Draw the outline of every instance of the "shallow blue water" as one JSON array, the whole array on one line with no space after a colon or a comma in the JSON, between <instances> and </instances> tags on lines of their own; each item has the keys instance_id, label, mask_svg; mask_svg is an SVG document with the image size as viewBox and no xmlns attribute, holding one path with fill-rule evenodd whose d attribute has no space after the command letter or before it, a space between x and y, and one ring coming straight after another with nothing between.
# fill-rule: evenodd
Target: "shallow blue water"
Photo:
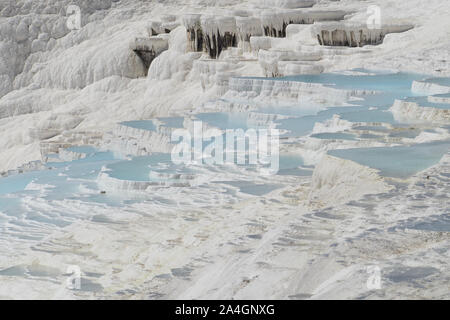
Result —
<instances>
[{"instance_id":1,"label":"shallow blue water","mask_svg":"<svg viewBox=\"0 0 450 320\"><path fill-rule=\"evenodd\" d=\"M450 98L450 93L445 93L447 94L439 94L433 95L436 97L446 98Z\"/></svg>"},{"instance_id":2,"label":"shallow blue water","mask_svg":"<svg viewBox=\"0 0 450 320\"><path fill-rule=\"evenodd\" d=\"M390 137L401 138L410 138L412 139L417 137L421 132L420 130L416 129L413 129L409 130L399 130L390 132L388 136Z\"/></svg>"},{"instance_id":3,"label":"shallow blue water","mask_svg":"<svg viewBox=\"0 0 450 320\"><path fill-rule=\"evenodd\" d=\"M323 74L319 75L308 75L280 78L275 80L310 82L332 85L341 89L355 89L381 91L381 93L370 95L366 95L363 99L355 100L349 103L355 107L329 107L314 114L308 114L281 120L279 128L289 130L288 136L302 136L308 134L314 126L315 122L321 122L331 118L333 114L338 114L342 119L354 122L372 122L393 124L397 123L389 109L396 99L403 99L417 96L411 92L412 81L423 79L424 75L401 73L394 74L358 75ZM310 112L315 109L310 108L306 110Z\"/></svg>"},{"instance_id":4,"label":"shallow blue water","mask_svg":"<svg viewBox=\"0 0 450 320\"><path fill-rule=\"evenodd\" d=\"M300 105L286 106L262 106L258 107L257 112L267 114L277 114L285 116L291 116L300 117L305 116L314 115L327 108L320 106L307 105L299 104Z\"/></svg>"},{"instance_id":5,"label":"shallow blue water","mask_svg":"<svg viewBox=\"0 0 450 320\"><path fill-rule=\"evenodd\" d=\"M262 196L280 188L282 186L275 184L257 184L250 181L217 181L214 183L219 183L229 185L238 188L241 193L243 193L255 196Z\"/></svg>"},{"instance_id":6,"label":"shallow blue water","mask_svg":"<svg viewBox=\"0 0 450 320\"><path fill-rule=\"evenodd\" d=\"M106 152L93 154L85 159L62 163L49 163L47 169L14 175L0 179L0 210L1 214L0 223L0 238L5 239L12 237L24 240L39 240L55 228L64 227L78 220L88 218L91 213L87 209L85 212L77 210L78 201L104 203L112 206L122 205L123 200L114 195L100 196L96 180L102 166L118 160L113 158L111 153ZM50 210L47 205L60 200L62 204L71 200L75 201L71 206L74 210L65 210L63 206L52 206ZM34 186L30 190L25 190L26 186ZM76 148L72 150L82 150Z\"/></svg>"},{"instance_id":7,"label":"shallow blue water","mask_svg":"<svg viewBox=\"0 0 450 320\"><path fill-rule=\"evenodd\" d=\"M426 231L445 232L450 232L450 214L442 214L444 215L437 216L433 216L423 221L412 223L407 226L408 228L413 229Z\"/></svg>"},{"instance_id":8,"label":"shallow blue water","mask_svg":"<svg viewBox=\"0 0 450 320\"><path fill-rule=\"evenodd\" d=\"M27 194L36 194L40 191L31 190L26 192L25 188L32 182L36 184L50 186L49 190L40 197L50 200L74 199L79 197L80 192L79 188L81 184L90 185L93 190L97 190L96 180L103 165L117 161L110 152L100 152L94 154L87 158L70 162L56 162L47 164L47 169L38 171L33 171L9 176L0 179L0 196L8 194L14 194L18 197ZM3 197L0 201L0 211L6 210Z\"/></svg>"},{"instance_id":9,"label":"shallow blue water","mask_svg":"<svg viewBox=\"0 0 450 320\"><path fill-rule=\"evenodd\" d=\"M23 197L28 196L45 199L49 201L64 200L78 200L119 206L143 200L137 196L134 198L129 195L113 194L100 194L96 180L101 169L105 166L109 169L112 177L123 180L146 181L160 181L174 173L196 173L186 167L172 164L169 154L155 154L151 156L134 158L129 161L117 160L111 152L99 152L90 146L70 147L70 151L88 154L87 158L67 163L52 162L47 165L53 169L26 173L0 179L0 211L7 216L25 215L28 220L19 220L14 223L25 225L29 222L42 222L50 225L63 226L70 222L73 217L67 217L63 211L56 214L42 210L27 209L21 205ZM319 83L338 89L364 90L379 91L363 98L350 101L350 106L320 106L303 103L291 106L265 105L257 105L257 112L267 114L280 114L291 118L274 121L280 129L289 130L286 136L298 137L310 134L315 124L330 119L336 114L345 120L353 122L386 123L401 127L393 118L392 114L388 111L395 99L408 99L420 102L420 105L448 109L449 104L439 104L429 103L426 97L418 97L411 92L411 84L413 80L421 80L426 77L420 75L400 73L395 74L377 73L373 75L342 75L336 74L306 75L273 79L277 81L297 81ZM393 177L407 177L437 163L450 146L447 141L400 147L339 150L329 151L331 155L355 161L379 170L382 175ZM246 129L255 128L256 119L249 119L249 113L208 112L195 115L195 117L211 126L224 130L229 129ZM184 117L168 117L155 120L128 121L121 124L143 130L156 131L162 128L183 128ZM280 158L280 168L278 175L302 176L311 175L313 168L305 168L301 156L282 154ZM237 187L241 192L256 196L261 196L281 187L275 184L256 184L250 181L229 181L228 184ZM357 136L344 132L316 134L312 136L321 139L336 139L355 140ZM393 137L416 137L421 131L413 130L399 130L388 133ZM24 190L30 182L52 186L44 190ZM366 126L358 129L387 133L386 128L378 126ZM438 78L430 81L444 85L450 83L450 79ZM210 166L211 174L226 169L220 166ZM254 171L259 167L245 164L246 169ZM375 139L379 136L365 134L362 138ZM148 195L149 200L171 202L167 199L157 200ZM0 217L0 222L5 221L5 217ZM368 72L365 70L356 70L360 72ZM32 238L36 236L23 234Z\"/></svg>"},{"instance_id":10,"label":"shallow blue water","mask_svg":"<svg viewBox=\"0 0 450 320\"><path fill-rule=\"evenodd\" d=\"M355 130L370 131L382 132L386 132L389 130L386 127L382 126L357 126L352 128Z\"/></svg>"},{"instance_id":11,"label":"shallow blue water","mask_svg":"<svg viewBox=\"0 0 450 320\"><path fill-rule=\"evenodd\" d=\"M176 165L172 163L170 154L156 153L150 156L136 157L131 160L116 162L108 165L107 169L111 170L108 173L111 177L122 180L139 181L145 182L154 181L163 181L166 179L158 177L152 176L149 173L172 173L195 174L195 171L183 165ZM298 168L303 165L303 160L300 156L291 154L281 154L279 160L280 175L309 175L311 171ZM249 164L248 153L245 158L246 164L240 165L251 168L256 166ZM216 165L222 166L220 163Z\"/></svg>"},{"instance_id":12,"label":"shallow blue water","mask_svg":"<svg viewBox=\"0 0 450 320\"><path fill-rule=\"evenodd\" d=\"M388 109L388 107L379 107L375 110L371 110L366 108L363 108L357 111L343 112L339 114L341 114L341 118L352 122L375 122L379 123L383 122L385 123L392 124L396 123L392 114Z\"/></svg>"},{"instance_id":13,"label":"shallow blue water","mask_svg":"<svg viewBox=\"0 0 450 320\"><path fill-rule=\"evenodd\" d=\"M295 117L279 120L274 122L279 123L278 129L290 130L289 132L283 136L293 137L300 136L305 136L311 132L316 122L322 122L332 118L335 114L340 116L342 120L347 120L353 122L376 122L395 123L391 112L383 110L369 110L369 108L365 106L356 106L354 107L333 107L319 112L315 115L310 115L302 117Z\"/></svg>"},{"instance_id":14,"label":"shallow blue water","mask_svg":"<svg viewBox=\"0 0 450 320\"><path fill-rule=\"evenodd\" d=\"M312 175L312 170L303 168L304 162L302 157L298 155L288 154L281 154L279 161L279 170L277 175L286 176L288 175L293 176L308 176Z\"/></svg>"},{"instance_id":15,"label":"shallow blue water","mask_svg":"<svg viewBox=\"0 0 450 320\"><path fill-rule=\"evenodd\" d=\"M432 83L444 86L450 86L450 78L440 77L436 77L434 78L428 78L423 81L425 82Z\"/></svg>"},{"instance_id":16,"label":"shallow blue water","mask_svg":"<svg viewBox=\"0 0 450 320\"><path fill-rule=\"evenodd\" d=\"M112 171L108 174L112 177L122 180L141 181L150 181L149 175L151 170L157 167L161 164L165 164L169 165L172 164L170 154L156 153L151 156L136 157L131 160L127 161L122 161L108 165L107 168Z\"/></svg>"},{"instance_id":17,"label":"shallow blue water","mask_svg":"<svg viewBox=\"0 0 450 320\"><path fill-rule=\"evenodd\" d=\"M284 129L290 131L284 136L303 136L310 133L316 122L321 122L331 118L335 114L340 115L342 119L354 122L373 122L393 124L397 124L389 109L396 99L404 99L417 96L411 92L412 81L425 79L425 75L405 73L383 73L360 69L354 71L366 73L357 75L327 74L294 76L278 78L252 78L256 79L269 79L277 81L294 81L324 84L339 89L363 90L376 91L380 93L363 96L363 99L355 100L348 102L355 107L327 106L325 110L319 107L310 105L302 105L285 107L281 106L257 106L258 112L270 114L280 114L292 117L277 121L279 129ZM222 129L228 128L233 129L239 128L248 129L246 114L230 116L220 113L207 113L197 118ZM447 108L441 104L440 108ZM427 99L424 97L416 99Z\"/></svg>"},{"instance_id":18,"label":"shallow blue water","mask_svg":"<svg viewBox=\"0 0 450 320\"><path fill-rule=\"evenodd\" d=\"M37 173L35 174L25 174L15 175L3 178L0 179L0 195L6 194L13 193L24 190L27 185L31 182Z\"/></svg>"},{"instance_id":19,"label":"shallow blue water","mask_svg":"<svg viewBox=\"0 0 450 320\"><path fill-rule=\"evenodd\" d=\"M246 130L250 128L248 124L248 113L228 113L221 112L217 113L204 113L196 114L195 117L211 126L216 127L222 130L231 129L242 129Z\"/></svg>"},{"instance_id":20,"label":"shallow blue water","mask_svg":"<svg viewBox=\"0 0 450 320\"><path fill-rule=\"evenodd\" d=\"M130 121L119 123L122 125L130 127L137 129L152 131L156 131L156 126L153 120L140 120L136 121Z\"/></svg>"},{"instance_id":21,"label":"shallow blue water","mask_svg":"<svg viewBox=\"0 0 450 320\"><path fill-rule=\"evenodd\" d=\"M119 124L137 129L138 129L150 131L157 131L158 129L158 125L154 123L156 122L153 120L138 120L134 121L126 121ZM182 117L166 117L162 118L156 118L157 121L161 122L160 126L177 129L175 128L183 128L184 118Z\"/></svg>"},{"instance_id":22,"label":"shallow blue water","mask_svg":"<svg viewBox=\"0 0 450 320\"><path fill-rule=\"evenodd\" d=\"M75 146L73 147L67 148L68 151L79 153L89 154L93 154L99 151L95 148L91 146Z\"/></svg>"},{"instance_id":23,"label":"shallow blue water","mask_svg":"<svg viewBox=\"0 0 450 320\"><path fill-rule=\"evenodd\" d=\"M311 135L311 137L321 139L336 140L334 139L341 140L356 140L356 136L353 134L345 133L341 132L337 132L335 133L320 133Z\"/></svg>"},{"instance_id":24,"label":"shallow blue water","mask_svg":"<svg viewBox=\"0 0 450 320\"><path fill-rule=\"evenodd\" d=\"M375 73L369 70L358 69L357 72L365 72L368 74L349 75L333 73L320 74L316 75L307 75L291 76L276 78L253 78L256 79L268 79L278 81L291 81L311 83L316 83L328 85L341 89L361 90L384 91L394 91L398 93L407 94L411 93L411 83L416 80L422 80L426 77L424 75L409 73Z\"/></svg>"},{"instance_id":25,"label":"shallow blue water","mask_svg":"<svg viewBox=\"0 0 450 320\"><path fill-rule=\"evenodd\" d=\"M387 147L349 149L331 150L327 154L334 156L353 161L372 168L379 170L381 175L389 177L404 178L409 177L438 163L443 156L450 148L450 141L440 141L438 142L420 144L409 146Z\"/></svg>"},{"instance_id":26,"label":"shallow blue water","mask_svg":"<svg viewBox=\"0 0 450 320\"><path fill-rule=\"evenodd\" d=\"M157 119L164 123L162 125L166 127L178 129L176 128L183 128L184 120L184 118L182 117L167 117L165 118L159 118Z\"/></svg>"}]
</instances>

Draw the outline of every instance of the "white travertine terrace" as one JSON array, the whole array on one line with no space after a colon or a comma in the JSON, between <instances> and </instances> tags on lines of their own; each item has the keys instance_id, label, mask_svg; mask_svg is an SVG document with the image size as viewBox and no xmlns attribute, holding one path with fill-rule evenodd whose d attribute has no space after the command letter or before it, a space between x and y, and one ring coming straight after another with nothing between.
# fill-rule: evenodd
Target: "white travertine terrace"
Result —
<instances>
[{"instance_id":1,"label":"white travertine terrace","mask_svg":"<svg viewBox=\"0 0 450 320\"><path fill-rule=\"evenodd\" d=\"M260 18L254 17L236 17L236 25L239 43L238 45L245 51L252 51L251 42L251 38L257 36L262 36L263 32Z\"/></svg>"},{"instance_id":2,"label":"white travertine terrace","mask_svg":"<svg viewBox=\"0 0 450 320\"><path fill-rule=\"evenodd\" d=\"M286 29L289 24L312 24L317 21L342 20L347 12L343 11L317 11L293 9L294 10L281 10L277 9L263 11L260 16L249 16L248 12L243 12L237 13L233 16L189 14L183 16L183 24L186 28L189 45L188 50L196 52L207 51L211 58L218 58L222 50L230 47L234 47L238 46L247 52L253 50L251 43L251 37L266 36L284 38L286 37Z\"/></svg>"},{"instance_id":3,"label":"white travertine terrace","mask_svg":"<svg viewBox=\"0 0 450 320\"><path fill-rule=\"evenodd\" d=\"M412 88L412 92L418 94L433 95L450 93L450 85L446 86L432 81L434 79L427 79L429 80L419 81L413 81Z\"/></svg>"},{"instance_id":4,"label":"white travertine terrace","mask_svg":"<svg viewBox=\"0 0 450 320\"><path fill-rule=\"evenodd\" d=\"M302 74L319 74L323 72L324 68L322 65L314 64L303 61L279 61L276 72L273 74L278 74L284 76L290 76Z\"/></svg>"},{"instance_id":5,"label":"white travertine terrace","mask_svg":"<svg viewBox=\"0 0 450 320\"><path fill-rule=\"evenodd\" d=\"M267 10L261 13L261 19L262 27L266 36L286 38L286 29L289 24L312 24L321 21L332 21L345 19L344 18L347 12L343 11L318 11L298 9L296 10Z\"/></svg>"},{"instance_id":6,"label":"white travertine terrace","mask_svg":"<svg viewBox=\"0 0 450 320\"><path fill-rule=\"evenodd\" d=\"M313 34L318 40L320 45L331 46L361 47L367 45L378 45L382 43L385 36L390 33L399 33L407 31L413 28L413 25L393 24L383 24L380 28L376 29L369 28L367 25L358 23L326 22L322 22L320 23L315 23L312 30Z\"/></svg>"},{"instance_id":7,"label":"white travertine terrace","mask_svg":"<svg viewBox=\"0 0 450 320\"><path fill-rule=\"evenodd\" d=\"M266 50L272 48L272 40L273 38L265 36L252 36L250 39L250 44L251 50L257 54L261 49Z\"/></svg>"},{"instance_id":8,"label":"white travertine terrace","mask_svg":"<svg viewBox=\"0 0 450 320\"><path fill-rule=\"evenodd\" d=\"M231 99L238 97L243 97L251 99L256 99L267 102L277 99L292 103L297 103L307 101L312 101L316 100L333 104L342 104L346 102L352 97L356 97L374 94L374 91L354 90L340 90L314 83L310 83L290 81L285 81L269 79L264 79L242 78L232 77L229 81L229 90L223 97Z\"/></svg>"},{"instance_id":9,"label":"white travertine terrace","mask_svg":"<svg viewBox=\"0 0 450 320\"><path fill-rule=\"evenodd\" d=\"M315 62L320 60L322 56L319 52L297 52L285 50L273 50L275 49L266 50L260 49L258 55L258 59L260 64L264 71L266 76L271 77L277 77L290 74L295 74L295 70L310 71L306 73L321 73L318 71L323 69L322 68L306 62Z\"/></svg>"},{"instance_id":10,"label":"white travertine terrace","mask_svg":"<svg viewBox=\"0 0 450 320\"><path fill-rule=\"evenodd\" d=\"M119 154L120 153L124 155L130 154L137 156L147 155L153 152L170 152L172 148L170 141L170 132L165 132L161 130L153 131L135 128L122 124L118 124L110 134L110 142L107 147L109 149Z\"/></svg>"},{"instance_id":11,"label":"white travertine terrace","mask_svg":"<svg viewBox=\"0 0 450 320\"><path fill-rule=\"evenodd\" d=\"M421 123L450 124L450 109L443 109L432 107L426 106L422 106L418 103L409 101L396 100L390 110L397 121L405 123L413 123L411 124Z\"/></svg>"},{"instance_id":12,"label":"white travertine terrace","mask_svg":"<svg viewBox=\"0 0 450 320\"><path fill-rule=\"evenodd\" d=\"M446 104L450 104L450 93L448 94L440 94L429 96L428 97L428 101L433 103Z\"/></svg>"},{"instance_id":13,"label":"white travertine terrace","mask_svg":"<svg viewBox=\"0 0 450 320\"><path fill-rule=\"evenodd\" d=\"M196 60L193 65L193 71L197 74L200 79L202 87L205 90L211 89L212 87L216 86L219 91L223 94L228 90L228 84L229 78L236 75L235 70L242 65L242 62L229 60L225 61L210 59L206 59L204 60Z\"/></svg>"}]
</instances>

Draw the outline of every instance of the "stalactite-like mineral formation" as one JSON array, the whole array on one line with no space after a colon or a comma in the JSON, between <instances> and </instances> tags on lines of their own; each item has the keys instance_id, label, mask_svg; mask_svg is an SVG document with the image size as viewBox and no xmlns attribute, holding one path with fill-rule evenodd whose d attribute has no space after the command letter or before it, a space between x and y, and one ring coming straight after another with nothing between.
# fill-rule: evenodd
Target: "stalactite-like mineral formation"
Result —
<instances>
[{"instance_id":1,"label":"stalactite-like mineral formation","mask_svg":"<svg viewBox=\"0 0 450 320\"><path fill-rule=\"evenodd\" d=\"M234 17L224 16L211 16L207 15L201 17L201 25L203 34L204 44L207 52L211 58L215 59L219 57L221 52L225 49L232 47L237 47L238 42L237 38L236 21Z\"/></svg>"},{"instance_id":2,"label":"stalactite-like mineral formation","mask_svg":"<svg viewBox=\"0 0 450 320\"><path fill-rule=\"evenodd\" d=\"M148 38L136 38L135 41L130 44L130 49L134 51L139 57L142 61L147 71L148 71L153 60L160 54L164 51L168 49L168 40L160 37L152 37Z\"/></svg>"},{"instance_id":3,"label":"stalactite-like mineral formation","mask_svg":"<svg viewBox=\"0 0 450 320\"><path fill-rule=\"evenodd\" d=\"M317 38L320 45L329 46L361 47L367 45L378 45L382 43L386 34L393 33L398 33L408 31L414 27L410 25L385 25L375 29L369 29L366 25L335 23L321 23L314 26L312 31Z\"/></svg>"},{"instance_id":4,"label":"stalactite-like mineral formation","mask_svg":"<svg viewBox=\"0 0 450 320\"><path fill-rule=\"evenodd\" d=\"M182 22L185 27L187 31L187 38L188 42L187 49L188 52L200 52L204 51L203 33L200 20L202 16L199 14L190 14L183 16Z\"/></svg>"}]
</instances>

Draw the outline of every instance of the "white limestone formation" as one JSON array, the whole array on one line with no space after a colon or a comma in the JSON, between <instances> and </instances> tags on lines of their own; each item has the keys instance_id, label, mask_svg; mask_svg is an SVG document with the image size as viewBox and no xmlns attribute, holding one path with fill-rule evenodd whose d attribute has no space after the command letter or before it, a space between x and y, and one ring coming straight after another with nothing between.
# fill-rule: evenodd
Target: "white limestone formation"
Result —
<instances>
[{"instance_id":1,"label":"white limestone formation","mask_svg":"<svg viewBox=\"0 0 450 320\"><path fill-rule=\"evenodd\" d=\"M155 152L170 153L173 147L170 140L170 132L145 130L132 127L125 124L118 124L115 128L106 138L107 142L103 147L112 151L121 156L133 155L134 156L141 156L148 155Z\"/></svg>"},{"instance_id":2,"label":"white limestone formation","mask_svg":"<svg viewBox=\"0 0 450 320\"><path fill-rule=\"evenodd\" d=\"M449 104L450 106L450 93L448 94L440 94L429 96L428 97L428 101L432 103L447 104Z\"/></svg>"},{"instance_id":3,"label":"white limestone formation","mask_svg":"<svg viewBox=\"0 0 450 320\"><path fill-rule=\"evenodd\" d=\"M396 100L390 110L397 121L407 123L425 123L446 124L450 124L450 109L444 109L436 108L432 107L422 106L415 102L406 101L402 100Z\"/></svg>"},{"instance_id":4,"label":"white limestone formation","mask_svg":"<svg viewBox=\"0 0 450 320\"><path fill-rule=\"evenodd\" d=\"M276 72L271 74L276 74L280 76L290 76L308 74L319 74L323 72L325 68L321 65L302 61L278 61L278 67Z\"/></svg>"},{"instance_id":5,"label":"white limestone formation","mask_svg":"<svg viewBox=\"0 0 450 320\"><path fill-rule=\"evenodd\" d=\"M268 50L273 47L272 46L272 40L273 38L266 36L254 36L250 37L250 46L253 52L257 54L261 49L264 50Z\"/></svg>"},{"instance_id":6,"label":"white limestone formation","mask_svg":"<svg viewBox=\"0 0 450 320\"><path fill-rule=\"evenodd\" d=\"M450 83L449 85L445 85L441 84L433 79L425 79L427 80L419 81L413 81L411 89L413 93L423 95L429 95L446 94L450 93Z\"/></svg>"},{"instance_id":7,"label":"white limestone formation","mask_svg":"<svg viewBox=\"0 0 450 320\"><path fill-rule=\"evenodd\" d=\"M58 152L58 156L59 160L66 162L74 161L77 160L84 159L89 155L81 152L71 151L68 149L61 148Z\"/></svg>"},{"instance_id":8,"label":"white limestone formation","mask_svg":"<svg viewBox=\"0 0 450 320\"><path fill-rule=\"evenodd\" d=\"M299 70L299 74L310 73L320 73L324 69L318 66L305 62L312 62L319 61L321 57L320 53L312 52L297 52L285 50L274 50L276 49L264 50L261 49L258 54L258 59L260 64L263 69L266 76L271 77L278 77L293 74Z\"/></svg>"},{"instance_id":9,"label":"white limestone formation","mask_svg":"<svg viewBox=\"0 0 450 320\"><path fill-rule=\"evenodd\" d=\"M346 131L351 129L353 125L353 123L349 121L343 119L338 115L334 115L332 118L324 122L319 122L315 123L312 133L314 134L321 133L330 133Z\"/></svg>"}]
</instances>

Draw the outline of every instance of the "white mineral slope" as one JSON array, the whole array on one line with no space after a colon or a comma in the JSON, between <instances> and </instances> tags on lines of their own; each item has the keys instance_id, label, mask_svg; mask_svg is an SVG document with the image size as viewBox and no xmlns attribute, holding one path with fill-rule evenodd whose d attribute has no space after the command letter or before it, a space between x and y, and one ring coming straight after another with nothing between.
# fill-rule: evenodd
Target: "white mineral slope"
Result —
<instances>
[{"instance_id":1,"label":"white mineral slope","mask_svg":"<svg viewBox=\"0 0 450 320\"><path fill-rule=\"evenodd\" d=\"M270 194L268 202L250 198L222 205L201 207L194 202L206 196L199 190L180 191L177 195L185 208L192 206L192 210L169 209L152 202L135 204L123 210L119 208L111 212L110 208L97 205L56 201L51 205L83 211L96 210L97 216L92 220L72 225L35 246L34 250L14 260L17 265L11 265L11 260L2 261L2 265L15 266L15 272L25 269L45 271L54 281L21 277L4 277L0 291L3 298L23 296L19 290L26 288L26 298L103 298L250 299L309 299L337 298L341 299L448 298L447 287L435 284L447 283L450 276L447 266L441 262L449 258L449 232L439 232L438 212L445 212L449 179L450 159L447 154L439 164L411 178L409 186L399 185L377 194L368 195L357 201L352 201L320 209L305 196L310 187L285 188ZM75 261L84 272L85 290L80 292L63 290L64 278L58 274ZM381 287L375 290L367 286L369 275L367 267L380 267ZM420 229L420 225L432 221L437 231ZM162 197L165 191L157 191Z\"/></svg>"}]
</instances>

